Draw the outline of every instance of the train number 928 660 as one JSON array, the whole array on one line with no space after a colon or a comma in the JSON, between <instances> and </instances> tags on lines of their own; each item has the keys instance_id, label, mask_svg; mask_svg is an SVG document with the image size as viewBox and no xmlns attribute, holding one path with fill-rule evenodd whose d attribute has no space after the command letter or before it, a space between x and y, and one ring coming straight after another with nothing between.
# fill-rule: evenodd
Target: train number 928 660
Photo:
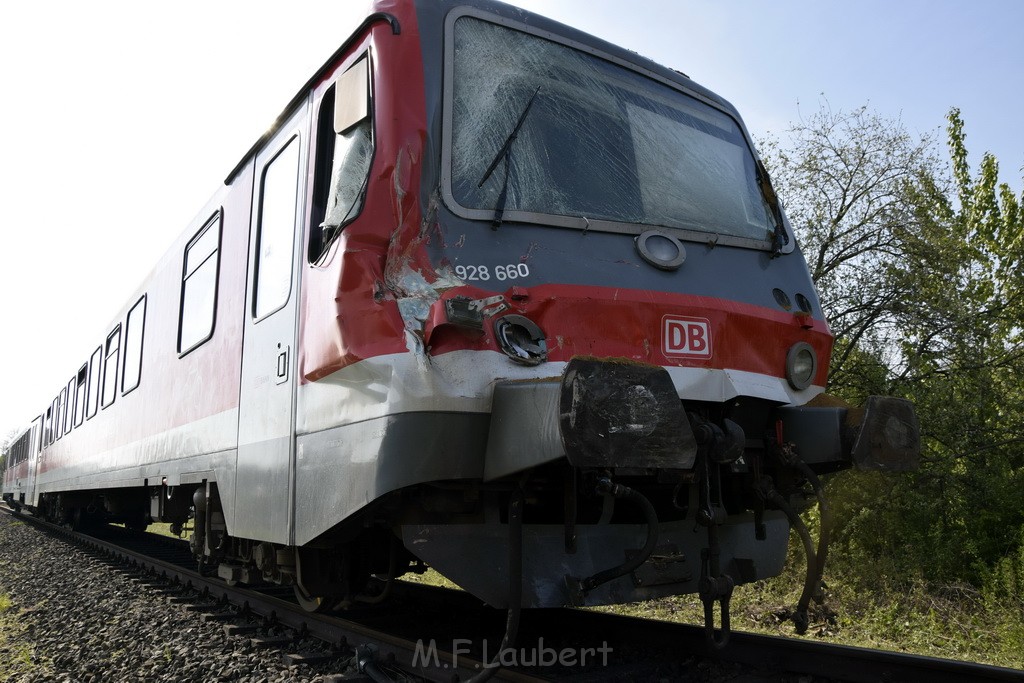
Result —
<instances>
[{"instance_id":1,"label":"train number 928 660","mask_svg":"<svg viewBox=\"0 0 1024 683\"><path fill-rule=\"evenodd\" d=\"M465 281L489 281L493 278L500 281L510 280L529 277L531 268L523 262L518 264L497 265L492 268L486 265L459 265L455 267L455 273L457 277Z\"/></svg>"}]
</instances>

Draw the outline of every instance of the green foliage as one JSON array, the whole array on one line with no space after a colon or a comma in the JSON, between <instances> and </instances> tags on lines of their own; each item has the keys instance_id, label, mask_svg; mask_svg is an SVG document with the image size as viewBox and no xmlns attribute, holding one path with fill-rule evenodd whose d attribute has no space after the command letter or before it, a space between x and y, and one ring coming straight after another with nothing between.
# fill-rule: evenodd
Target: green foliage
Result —
<instances>
[{"instance_id":1,"label":"green foliage","mask_svg":"<svg viewBox=\"0 0 1024 683\"><path fill-rule=\"evenodd\" d=\"M906 188L940 175L941 164L930 138L910 135L899 121L890 121L862 107L851 112L834 111L827 106L791 127L786 146L772 139L761 143L762 151L798 235L827 318L838 341L829 370L833 388L850 388L853 394L862 395L865 390L878 391L878 384L886 379L894 335L902 303L912 296L901 276L904 238L916 221L913 209L905 200Z\"/></svg>"},{"instance_id":2,"label":"green foliage","mask_svg":"<svg viewBox=\"0 0 1024 683\"><path fill-rule=\"evenodd\" d=\"M898 121L888 121L862 109L848 114L825 109L792 129L789 146L769 142L767 159L807 257L837 338L831 369L830 391L856 403L872 393L902 396L914 400L922 428L923 461L919 471L907 474L848 473L829 483L836 519L833 575L843 573L851 590L884 595L887 601L862 609L876 623L875 633L895 635L903 622L935 634L939 642L961 637L917 622L946 614L935 606L944 586L961 586L960 597L970 594L987 621L977 626L981 640L1024 643L1024 396L1019 379L1024 373L1024 199L999 180L999 165L993 156L985 153L977 169L970 168L964 123L957 109L949 111L947 134L948 163L944 163L933 140L908 136Z\"/></svg>"},{"instance_id":3,"label":"green foliage","mask_svg":"<svg viewBox=\"0 0 1024 683\"><path fill-rule=\"evenodd\" d=\"M987 153L975 178L968 167L963 124L956 109L949 113L948 141L955 191L951 198L940 183L928 179L907 188L907 202L915 208L915 229L905 235L905 265L900 276L917 296L900 319L902 367L893 382L895 389L916 401L925 439L923 468L895 485L897 495L920 511L902 523L909 542L930 544L919 553L926 578L943 581L966 581L979 586L986 570L1022 544L1017 531L1024 522L1020 485L1024 472L1024 402L1016 379L1024 370L1024 338L1020 335L1024 314L1020 201L998 179L998 163Z\"/></svg>"},{"instance_id":4,"label":"green foliage","mask_svg":"<svg viewBox=\"0 0 1024 683\"><path fill-rule=\"evenodd\" d=\"M898 581L880 577L870 587L848 582L844 578L858 573L848 558L839 558L839 566L828 573L837 577L828 581L827 597L823 605L811 604L809 628L805 639L985 663L1024 670L1024 622L1021 618L1020 605L1004 600L993 600L975 588L964 584L939 586L919 579ZM731 601L731 622L734 629L792 638L796 637L792 620L792 607L799 597L804 569L798 550L794 550L783 575L770 580L737 587ZM703 609L696 595L683 595L631 604L591 608L598 611L694 624L703 624Z\"/></svg>"}]
</instances>

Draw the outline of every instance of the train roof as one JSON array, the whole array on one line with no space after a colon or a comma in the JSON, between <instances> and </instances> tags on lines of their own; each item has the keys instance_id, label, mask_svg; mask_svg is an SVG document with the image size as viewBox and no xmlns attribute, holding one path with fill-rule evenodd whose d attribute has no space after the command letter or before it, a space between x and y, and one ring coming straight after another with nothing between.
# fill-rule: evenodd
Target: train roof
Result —
<instances>
[{"instance_id":1,"label":"train roof","mask_svg":"<svg viewBox=\"0 0 1024 683\"><path fill-rule=\"evenodd\" d=\"M309 92L336 64L369 27L379 23L389 23L393 35L400 35L402 30L399 17L391 11L402 5L419 9L426 7L443 17L456 7L471 7L495 14L500 17L514 20L526 25L563 36L603 53L631 63L675 83L729 111L738 121L742 121L736 109L728 101L692 80L683 72L668 68L637 53L538 14L495 0L374 0L369 14L342 44L293 97L268 129L245 154L223 181L229 185L241 170L279 129L292 113L306 98Z\"/></svg>"}]
</instances>

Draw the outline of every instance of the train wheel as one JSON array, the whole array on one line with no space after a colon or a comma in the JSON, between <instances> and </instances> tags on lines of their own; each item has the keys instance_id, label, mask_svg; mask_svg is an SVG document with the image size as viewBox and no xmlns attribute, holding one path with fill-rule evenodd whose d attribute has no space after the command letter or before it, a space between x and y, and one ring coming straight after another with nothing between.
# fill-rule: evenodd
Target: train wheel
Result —
<instances>
[{"instance_id":1,"label":"train wheel","mask_svg":"<svg viewBox=\"0 0 1024 683\"><path fill-rule=\"evenodd\" d=\"M347 594L347 583L338 580L332 571L335 558L317 549L296 548L295 557L295 572L294 593L297 601L306 612L324 613L331 611L340 601L340 597Z\"/></svg>"},{"instance_id":2,"label":"train wheel","mask_svg":"<svg viewBox=\"0 0 1024 683\"><path fill-rule=\"evenodd\" d=\"M145 532L149 526L148 522L141 518L137 518L125 522L124 525L127 530L138 533Z\"/></svg>"},{"instance_id":3,"label":"train wheel","mask_svg":"<svg viewBox=\"0 0 1024 683\"><path fill-rule=\"evenodd\" d=\"M338 602L337 596L309 596L297 583L293 584L295 598L299 604L305 611L313 613L324 613L330 611Z\"/></svg>"}]
</instances>

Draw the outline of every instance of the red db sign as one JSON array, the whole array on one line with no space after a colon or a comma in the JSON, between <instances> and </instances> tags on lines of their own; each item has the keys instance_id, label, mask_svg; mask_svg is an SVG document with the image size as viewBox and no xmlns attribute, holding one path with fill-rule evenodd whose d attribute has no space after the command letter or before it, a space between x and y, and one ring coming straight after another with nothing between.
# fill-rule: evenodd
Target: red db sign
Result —
<instances>
[{"instance_id":1,"label":"red db sign","mask_svg":"<svg viewBox=\"0 0 1024 683\"><path fill-rule=\"evenodd\" d=\"M663 351L666 356L674 356L694 358L710 358L712 354L712 340L709 320L701 318L667 316L663 317Z\"/></svg>"}]
</instances>

